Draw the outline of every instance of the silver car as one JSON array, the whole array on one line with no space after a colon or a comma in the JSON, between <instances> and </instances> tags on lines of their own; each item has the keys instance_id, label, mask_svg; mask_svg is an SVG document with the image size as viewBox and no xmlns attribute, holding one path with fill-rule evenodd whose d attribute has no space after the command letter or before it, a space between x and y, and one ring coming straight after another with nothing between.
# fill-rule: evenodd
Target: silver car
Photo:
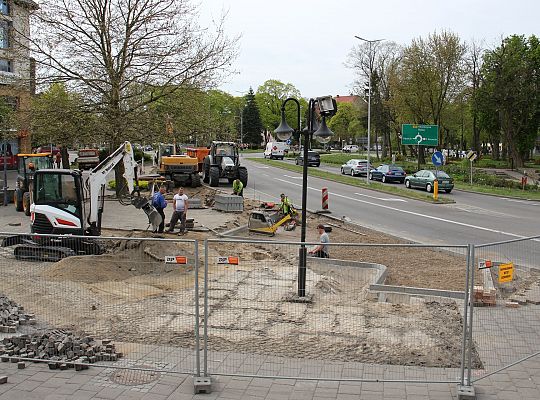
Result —
<instances>
[{"instance_id":1,"label":"silver car","mask_svg":"<svg viewBox=\"0 0 540 400\"><path fill-rule=\"evenodd\" d=\"M352 176L359 175L367 175L368 170L367 165L367 160L351 159L341 166L341 174L347 174Z\"/></svg>"}]
</instances>

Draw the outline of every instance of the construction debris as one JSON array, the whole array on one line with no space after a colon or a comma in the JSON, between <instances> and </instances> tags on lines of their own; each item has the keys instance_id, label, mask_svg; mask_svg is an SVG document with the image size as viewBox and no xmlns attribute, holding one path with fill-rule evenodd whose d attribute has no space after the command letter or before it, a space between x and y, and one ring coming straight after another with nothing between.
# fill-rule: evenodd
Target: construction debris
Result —
<instances>
[{"instance_id":1,"label":"construction debris","mask_svg":"<svg viewBox=\"0 0 540 400\"><path fill-rule=\"evenodd\" d=\"M496 306L496 289L492 288L487 289L480 285L478 285L473 287L473 301L475 307L490 306Z\"/></svg>"},{"instance_id":2,"label":"construction debris","mask_svg":"<svg viewBox=\"0 0 540 400\"><path fill-rule=\"evenodd\" d=\"M62 369L75 367L76 370L86 369L88 364L92 364L101 361L116 361L124 355L116 351L115 344L110 340L97 340L89 336L78 336L71 332L54 331L44 334L24 335L17 337L4 338L0 344L0 358L2 362L17 362L19 369L25 368L23 359L48 361L49 369Z\"/></svg>"},{"instance_id":3,"label":"construction debris","mask_svg":"<svg viewBox=\"0 0 540 400\"><path fill-rule=\"evenodd\" d=\"M16 333L17 329L19 325L32 324L36 324L35 315L24 312L24 307L19 305L13 301L2 295L0 295L0 333Z\"/></svg>"}]
</instances>

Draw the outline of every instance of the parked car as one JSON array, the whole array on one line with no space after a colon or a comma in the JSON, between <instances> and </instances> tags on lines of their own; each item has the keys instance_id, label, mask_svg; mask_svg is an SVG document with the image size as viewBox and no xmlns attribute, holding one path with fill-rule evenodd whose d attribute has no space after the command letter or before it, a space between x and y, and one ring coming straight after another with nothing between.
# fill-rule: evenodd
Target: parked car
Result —
<instances>
[{"instance_id":1,"label":"parked car","mask_svg":"<svg viewBox=\"0 0 540 400\"><path fill-rule=\"evenodd\" d=\"M308 157L307 162L308 166L314 166L319 167L320 165L320 155L318 152L314 151L308 151ZM295 161L296 165L303 165L303 153L302 151L298 157L297 157Z\"/></svg>"},{"instance_id":2,"label":"parked car","mask_svg":"<svg viewBox=\"0 0 540 400\"><path fill-rule=\"evenodd\" d=\"M406 177L405 182L405 186L408 188L418 188L427 190L429 192L433 192L434 182L437 178L438 182L438 187L439 191L443 190L447 193L450 193L454 187L454 183L452 178L447 174L443 171L425 170L421 170Z\"/></svg>"},{"instance_id":3,"label":"parked car","mask_svg":"<svg viewBox=\"0 0 540 400\"><path fill-rule=\"evenodd\" d=\"M377 168L370 171L369 178L371 180L379 180L383 182L383 183L392 181L396 181L402 184L405 180L406 174L402 167L394 165L384 164Z\"/></svg>"},{"instance_id":4,"label":"parked car","mask_svg":"<svg viewBox=\"0 0 540 400\"><path fill-rule=\"evenodd\" d=\"M367 160L351 159L341 166L341 174L350 174L351 176L360 175L365 175L368 173Z\"/></svg>"},{"instance_id":5,"label":"parked car","mask_svg":"<svg viewBox=\"0 0 540 400\"><path fill-rule=\"evenodd\" d=\"M343 146L342 151L348 153L356 153L359 151L359 147L356 145L345 145L347 146Z\"/></svg>"}]
</instances>

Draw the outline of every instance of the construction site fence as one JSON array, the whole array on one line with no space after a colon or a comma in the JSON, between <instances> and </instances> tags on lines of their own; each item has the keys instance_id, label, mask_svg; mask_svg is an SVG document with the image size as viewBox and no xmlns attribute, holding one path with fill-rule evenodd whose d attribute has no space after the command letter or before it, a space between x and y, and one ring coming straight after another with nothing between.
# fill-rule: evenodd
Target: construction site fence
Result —
<instances>
[{"instance_id":1,"label":"construction site fence","mask_svg":"<svg viewBox=\"0 0 540 400\"><path fill-rule=\"evenodd\" d=\"M209 239L205 241L135 237L100 237L89 239L105 249L102 255L68 257L54 263L37 260L16 260L12 246L0 248L0 304L8 300L24 308L18 313L27 321L17 327L17 333L52 332L58 335L72 334L80 340L93 339L114 343L117 357L104 357L93 364L104 368L140 370L192 374L198 377L218 375L344 381L454 383L466 386L517 363L524 363L540 351L540 289L535 277L540 277L539 236L482 245L394 244L333 243L328 245L329 258L317 258L308 253L304 271L300 261L304 250L309 251L320 244L248 239ZM500 271L507 275L512 264L512 282L499 282ZM48 235L61 246L63 236ZM517 330L525 340L512 340ZM0 232L2 238L15 235Z\"/></svg>"}]
</instances>

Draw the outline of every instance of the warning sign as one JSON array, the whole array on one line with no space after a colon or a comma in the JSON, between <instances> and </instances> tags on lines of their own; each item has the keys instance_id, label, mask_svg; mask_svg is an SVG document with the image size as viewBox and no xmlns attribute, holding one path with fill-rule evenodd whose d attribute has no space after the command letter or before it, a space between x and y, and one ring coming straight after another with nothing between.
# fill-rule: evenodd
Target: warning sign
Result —
<instances>
[{"instance_id":1,"label":"warning sign","mask_svg":"<svg viewBox=\"0 0 540 400\"><path fill-rule=\"evenodd\" d=\"M187 264L187 257L183 256L166 256L165 259L165 263L168 264Z\"/></svg>"},{"instance_id":2,"label":"warning sign","mask_svg":"<svg viewBox=\"0 0 540 400\"><path fill-rule=\"evenodd\" d=\"M220 264L238 265L239 263L239 257L234 256L230 256L228 257L218 257L217 259L217 263Z\"/></svg>"},{"instance_id":3,"label":"warning sign","mask_svg":"<svg viewBox=\"0 0 540 400\"><path fill-rule=\"evenodd\" d=\"M500 283L511 282L513 279L513 271L514 267L513 263L508 263L506 264L501 264L499 267L499 277L498 282Z\"/></svg>"}]
</instances>

